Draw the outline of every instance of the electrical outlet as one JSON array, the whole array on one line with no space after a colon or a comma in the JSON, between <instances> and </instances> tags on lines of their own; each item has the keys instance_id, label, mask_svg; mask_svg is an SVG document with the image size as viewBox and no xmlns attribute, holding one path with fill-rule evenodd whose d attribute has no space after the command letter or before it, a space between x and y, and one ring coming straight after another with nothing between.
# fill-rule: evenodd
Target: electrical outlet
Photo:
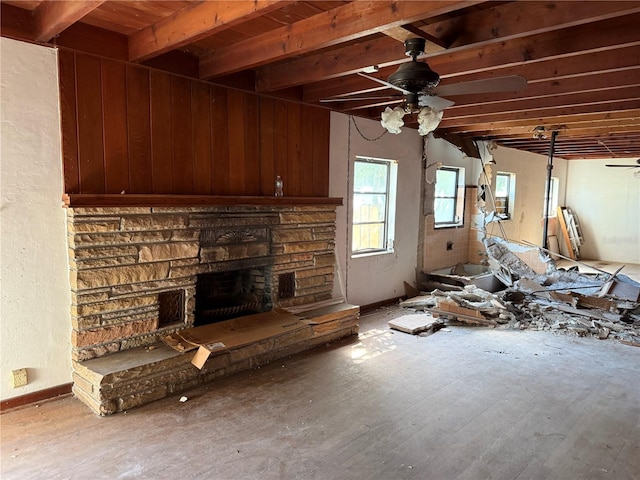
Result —
<instances>
[{"instance_id":1,"label":"electrical outlet","mask_svg":"<svg viewBox=\"0 0 640 480\"><path fill-rule=\"evenodd\" d=\"M24 367L23 369L11 370L11 387L14 388L25 386L28 382L27 371Z\"/></svg>"}]
</instances>

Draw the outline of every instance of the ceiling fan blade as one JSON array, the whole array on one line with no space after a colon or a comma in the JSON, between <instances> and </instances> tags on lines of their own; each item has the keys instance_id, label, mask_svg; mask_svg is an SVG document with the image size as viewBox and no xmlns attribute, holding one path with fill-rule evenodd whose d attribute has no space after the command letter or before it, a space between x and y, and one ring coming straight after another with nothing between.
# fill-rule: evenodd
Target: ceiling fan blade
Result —
<instances>
[{"instance_id":1,"label":"ceiling fan blade","mask_svg":"<svg viewBox=\"0 0 640 480\"><path fill-rule=\"evenodd\" d=\"M621 164L605 164L606 167L623 168L640 168L640 159L638 159L637 161L636 159L636 164L629 165Z\"/></svg>"},{"instance_id":2,"label":"ceiling fan blade","mask_svg":"<svg viewBox=\"0 0 640 480\"><path fill-rule=\"evenodd\" d=\"M437 111L441 111L455 104L455 102L449 100L435 95L421 95L419 98L419 106L423 107L427 106Z\"/></svg>"},{"instance_id":3,"label":"ceiling fan blade","mask_svg":"<svg viewBox=\"0 0 640 480\"><path fill-rule=\"evenodd\" d=\"M366 74L358 71L358 75L371 80L375 82L379 83L393 89L401 92L406 95L413 93L409 91L396 86L388 82Z\"/></svg>"},{"instance_id":4,"label":"ceiling fan blade","mask_svg":"<svg viewBox=\"0 0 640 480\"><path fill-rule=\"evenodd\" d=\"M433 93L438 95L449 96L473 94L490 93L517 91L524 89L527 85L526 79L521 76L514 75L512 76L507 76L456 83L445 85L439 85L433 89Z\"/></svg>"},{"instance_id":5,"label":"ceiling fan blade","mask_svg":"<svg viewBox=\"0 0 640 480\"><path fill-rule=\"evenodd\" d=\"M337 97L325 99L320 99L319 101L320 103L337 102L353 101L380 100L389 100L398 99L398 100L402 99L402 95L389 95L385 96L381 96L353 97Z\"/></svg>"}]
</instances>

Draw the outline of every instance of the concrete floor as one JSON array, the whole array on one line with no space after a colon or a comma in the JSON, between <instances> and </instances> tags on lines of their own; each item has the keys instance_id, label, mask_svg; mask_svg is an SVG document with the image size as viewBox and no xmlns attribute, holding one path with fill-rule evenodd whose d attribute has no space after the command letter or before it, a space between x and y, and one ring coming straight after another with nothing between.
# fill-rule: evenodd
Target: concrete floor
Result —
<instances>
[{"instance_id":1,"label":"concrete floor","mask_svg":"<svg viewBox=\"0 0 640 480\"><path fill-rule=\"evenodd\" d=\"M387 329L386 321L407 312L393 307L362 317L360 339L333 344L237 375L188 393L188 401L181 404L177 395L123 414L99 418L71 396L1 415L1 479L74 479L442 479L616 479L640 479L640 348L594 339L554 335L550 333L455 326L427 337L412 336Z\"/></svg>"}]
</instances>

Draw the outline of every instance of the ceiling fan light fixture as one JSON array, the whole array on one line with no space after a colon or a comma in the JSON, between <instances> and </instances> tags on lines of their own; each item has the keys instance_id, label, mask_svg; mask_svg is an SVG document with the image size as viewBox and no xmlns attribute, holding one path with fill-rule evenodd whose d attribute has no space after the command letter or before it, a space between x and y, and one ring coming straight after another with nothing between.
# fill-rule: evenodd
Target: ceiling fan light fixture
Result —
<instances>
[{"instance_id":1,"label":"ceiling fan light fixture","mask_svg":"<svg viewBox=\"0 0 640 480\"><path fill-rule=\"evenodd\" d=\"M443 115L443 111L437 111L429 107L422 107L417 116L419 126L418 131L419 135L425 136L434 131L438 126L442 119Z\"/></svg>"},{"instance_id":2,"label":"ceiling fan light fixture","mask_svg":"<svg viewBox=\"0 0 640 480\"><path fill-rule=\"evenodd\" d=\"M392 109L390 107L386 107L384 111L381 115L381 124L388 132L396 135L401 133L400 129L404 124L403 118L406 113L404 109L398 106Z\"/></svg>"}]
</instances>

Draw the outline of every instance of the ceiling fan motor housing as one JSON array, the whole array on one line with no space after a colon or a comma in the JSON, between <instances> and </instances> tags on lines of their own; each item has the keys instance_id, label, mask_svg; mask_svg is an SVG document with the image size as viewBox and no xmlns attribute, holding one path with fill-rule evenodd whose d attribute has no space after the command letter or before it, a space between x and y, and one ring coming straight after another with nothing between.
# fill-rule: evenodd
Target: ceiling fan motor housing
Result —
<instances>
[{"instance_id":1,"label":"ceiling fan motor housing","mask_svg":"<svg viewBox=\"0 0 640 480\"><path fill-rule=\"evenodd\" d=\"M395 86L413 93L425 92L437 86L440 78L438 73L434 72L427 63L417 61L417 56L424 53L425 45L425 40L422 38L410 38L405 41L405 53L412 58L412 61L401 65L393 74L389 76L388 82Z\"/></svg>"},{"instance_id":2,"label":"ceiling fan motor housing","mask_svg":"<svg viewBox=\"0 0 640 480\"><path fill-rule=\"evenodd\" d=\"M413 93L417 93L430 90L439 84L439 74L435 72L424 62L412 61L401 65L388 79L388 82L395 86L409 91Z\"/></svg>"}]
</instances>

